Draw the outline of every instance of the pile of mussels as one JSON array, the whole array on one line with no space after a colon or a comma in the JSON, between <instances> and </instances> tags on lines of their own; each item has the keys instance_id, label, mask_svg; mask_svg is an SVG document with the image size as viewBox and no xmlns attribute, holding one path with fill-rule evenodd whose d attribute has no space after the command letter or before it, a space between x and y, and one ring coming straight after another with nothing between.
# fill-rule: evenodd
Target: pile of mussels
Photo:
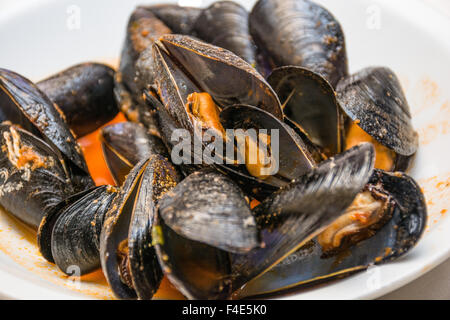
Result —
<instances>
[{"instance_id":1,"label":"pile of mussels","mask_svg":"<svg viewBox=\"0 0 450 320\"><path fill-rule=\"evenodd\" d=\"M0 69L0 174L0 204L13 215L38 230L38 245L43 256L67 274L76 265L83 275L101 267L114 294L121 299L150 299L158 289L164 274L186 298L198 299L240 298L267 294L333 279L400 257L416 244L424 230L427 217L424 197L416 182L405 173L418 146L417 134L412 127L410 110L396 75L386 67L370 67L349 76L344 35L337 19L324 8L308 0L259 0L249 14L239 3L219 1L204 9L163 4L137 7L130 17L118 73L102 64L88 63L77 65L36 84L11 71ZM199 161L189 164L174 165L169 156L175 145L171 137L175 129L184 129L192 135L201 135L196 128L200 124L223 134L228 129L278 129L280 143L278 171L275 175L263 175L256 165ZM96 130L114 118L120 110L130 121L102 127L100 135L104 156L118 186L95 186L76 139Z\"/></svg>"}]
</instances>

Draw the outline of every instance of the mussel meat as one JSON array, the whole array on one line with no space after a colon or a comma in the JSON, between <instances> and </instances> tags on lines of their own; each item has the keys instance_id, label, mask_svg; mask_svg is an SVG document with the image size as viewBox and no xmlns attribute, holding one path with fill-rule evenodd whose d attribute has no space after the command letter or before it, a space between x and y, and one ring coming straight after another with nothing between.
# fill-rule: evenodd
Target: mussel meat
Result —
<instances>
[{"instance_id":1,"label":"mussel meat","mask_svg":"<svg viewBox=\"0 0 450 320\"><path fill-rule=\"evenodd\" d=\"M353 229L353 239L347 237L347 243L333 254L327 253L322 245L318 236L261 277L249 283L243 289L239 294L240 298L264 295L289 289L303 287L333 279L343 277L365 269L375 264L379 264L394 260L402 256L412 249L417 243L425 229L427 218L427 210L423 194L415 181L404 173L390 173L375 169L365 188L370 188L382 191L389 199L385 199L387 214L385 221L375 229L370 227L362 230L362 234ZM354 216L353 222L346 227L351 228L362 221L363 216ZM335 235L345 233L345 228L340 228L336 225ZM348 216L355 207L354 202L342 217Z\"/></svg>"}]
</instances>

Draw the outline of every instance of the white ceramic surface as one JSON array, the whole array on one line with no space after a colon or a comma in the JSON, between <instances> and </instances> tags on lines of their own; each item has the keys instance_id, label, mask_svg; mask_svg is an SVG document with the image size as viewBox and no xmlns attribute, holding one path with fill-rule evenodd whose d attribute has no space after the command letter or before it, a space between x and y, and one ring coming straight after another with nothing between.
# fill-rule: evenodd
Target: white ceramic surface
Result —
<instances>
[{"instance_id":1,"label":"white ceramic surface","mask_svg":"<svg viewBox=\"0 0 450 320\"><path fill-rule=\"evenodd\" d=\"M341 21L346 35L350 67L352 72L369 65L382 65L391 67L399 76L411 106L414 125L420 136L420 148L410 175L418 180L426 195L430 217L426 233L417 247L409 254L396 262L377 267L340 281L280 297L284 299L366 299L378 297L411 281L427 272L450 256L450 219L448 210L450 206L450 153L449 148L450 86L450 21L447 17L419 0L319 0ZM127 19L136 4L162 1L80 0L75 1L57 0L21 0L3 10L0 2L0 67L12 69L34 80L38 80L73 64L89 60L107 62L115 66L121 48ZM31 235L8 216L0 211L0 296L11 298L56 298L60 299L87 298L112 298L111 294L99 272L83 278L81 282L65 276L39 256ZM251 8L253 1L241 1L247 8ZM212 1L193 0L200 5L205 5Z\"/></svg>"}]
</instances>

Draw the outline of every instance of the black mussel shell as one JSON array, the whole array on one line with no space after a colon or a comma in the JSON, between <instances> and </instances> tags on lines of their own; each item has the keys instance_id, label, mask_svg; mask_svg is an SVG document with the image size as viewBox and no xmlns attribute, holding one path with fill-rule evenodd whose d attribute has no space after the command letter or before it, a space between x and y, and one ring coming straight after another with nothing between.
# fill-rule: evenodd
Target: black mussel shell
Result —
<instances>
[{"instance_id":1,"label":"black mussel shell","mask_svg":"<svg viewBox=\"0 0 450 320\"><path fill-rule=\"evenodd\" d=\"M60 154L46 143L30 133L15 126L3 124L0 128L0 139L2 147L0 151L0 204L9 212L32 227L38 227L45 212L55 206L74 192L67 170Z\"/></svg>"},{"instance_id":2,"label":"black mussel shell","mask_svg":"<svg viewBox=\"0 0 450 320\"><path fill-rule=\"evenodd\" d=\"M157 259L151 235L153 217L156 213L156 205L159 198L175 186L180 178L175 169L167 160L158 155L154 155L149 160L138 163L129 174L118 196L113 203L104 223L100 240L100 254L103 271L115 295L120 298L131 299L137 297L141 299L150 299L158 288L163 275ZM124 242L127 243L125 252L119 252L120 248Z\"/></svg>"},{"instance_id":3,"label":"black mussel shell","mask_svg":"<svg viewBox=\"0 0 450 320\"><path fill-rule=\"evenodd\" d=\"M159 135L166 146L169 153L172 149L173 145L171 139L172 134L175 129L180 128L180 126L170 115L167 110L157 98L148 92L144 92L145 101L149 107L155 110L155 115L157 122Z\"/></svg>"},{"instance_id":4,"label":"black mussel shell","mask_svg":"<svg viewBox=\"0 0 450 320\"><path fill-rule=\"evenodd\" d=\"M120 61L119 74L115 81L123 84L125 89L129 91L134 102L141 102L142 87L153 84L153 74L142 74L144 70L141 69L138 78L136 72L136 63L141 53L151 46L158 38L164 34L171 33L171 30L151 12L139 6L131 15L128 24L126 37L122 52ZM139 85L135 82L139 80ZM126 114L131 110L126 110Z\"/></svg>"},{"instance_id":5,"label":"black mussel shell","mask_svg":"<svg viewBox=\"0 0 450 320\"><path fill-rule=\"evenodd\" d=\"M235 178L234 180L243 184L243 188L259 199L264 199L268 190L269 194L278 188L287 184L292 180L301 176L309 171L315 166L315 162L312 158L302 140L292 129L269 113L256 107L241 105L235 106L231 106L223 110L220 115L222 125L226 129L241 129L245 130L252 129L258 130L262 129L267 130L267 134L271 135L273 129L277 131L279 140L278 144L271 143L271 147L274 154L278 154L278 171L273 175L267 177L263 180L251 176L248 172L240 170L234 165L220 165L221 170L229 171ZM269 185L276 188L265 188ZM259 183L250 183L255 180ZM241 174L234 172L241 171ZM277 144L279 148L275 149Z\"/></svg>"},{"instance_id":6,"label":"black mussel shell","mask_svg":"<svg viewBox=\"0 0 450 320\"><path fill-rule=\"evenodd\" d=\"M323 148L318 145L314 144L310 139L310 137L302 127L300 126L295 122L286 117L285 116L284 122L287 126L291 128L300 138L304 143L307 150L311 156L313 160L317 163L319 163L327 159L329 156L325 154Z\"/></svg>"},{"instance_id":7,"label":"black mussel shell","mask_svg":"<svg viewBox=\"0 0 450 320\"><path fill-rule=\"evenodd\" d=\"M160 138L150 133L142 126L136 123L130 122L123 122L107 126L101 129L100 140L101 138L103 152L106 162L116 184L120 186L125 180L127 175L136 164L143 160L147 159L152 155L158 154L168 158L168 153L164 144Z\"/></svg>"},{"instance_id":8,"label":"black mussel shell","mask_svg":"<svg viewBox=\"0 0 450 320\"><path fill-rule=\"evenodd\" d=\"M172 157L174 164L179 165L184 174L187 175L201 168L206 166L203 162L203 148L200 155L197 149L193 147L195 140L202 146L202 141L198 141L200 137L194 130L194 125L189 116L185 107L189 94L203 92L189 77L181 67L170 57L166 51L158 45L154 45L153 49L154 59L154 69L159 75L156 80L156 89L161 102L153 94L154 88L143 92L147 103L156 109L156 115L158 120L159 132L170 153L179 156L180 161L177 161ZM181 145L181 139L192 145L191 152L186 154L181 151L179 155L174 148ZM176 129L186 129L187 131L178 131L181 135L176 134Z\"/></svg>"},{"instance_id":9,"label":"black mussel shell","mask_svg":"<svg viewBox=\"0 0 450 320\"><path fill-rule=\"evenodd\" d=\"M170 281L189 299L228 299L235 291L239 296L239 290L243 285L271 269L276 264L311 239L338 218L369 179L373 169L374 157L374 150L372 145L366 143L356 147L335 159L330 159L315 170L277 192L255 209L254 213L262 235L263 245L245 254L228 253L220 249L184 238L168 226L163 218L158 213L153 230L153 237L159 261Z\"/></svg>"},{"instance_id":10,"label":"black mussel shell","mask_svg":"<svg viewBox=\"0 0 450 320\"><path fill-rule=\"evenodd\" d=\"M131 299L136 298L136 293L134 289L122 279L120 274L121 268L119 258L118 249L120 244L128 239L129 225L131 220L132 212L142 178L142 174L147 165L147 161L142 161L132 169L127 178L118 195L113 202L111 208L107 213L103 226L100 239L100 254L102 270L112 290L117 297L124 299Z\"/></svg>"},{"instance_id":11,"label":"black mussel shell","mask_svg":"<svg viewBox=\"0 0 450 320\"><path fill-rule=\"evenodd\" d=\"M40 253L46 260L52 263L55 263L52 253L51 240L52 232L56 222L60 215L65 209L71 205L96 189L97 187L92 188L69 196L53 207L45 212L38 229L37 236L37 242Z\"/></svg>"},{"instance_id":12,"label":"black mussel shell","mask_svg":"<svg viewBox=\"0 0 450 320\"><path fill-rule=\"evenodd\" d=\"M94 271L100 267L99 244L102 227L105 215L110 208L111 204L118 192L112 187L108 186L102 186L95 189L78 200L66 207L60 212L54 224L51 236L51 247L52 257L59 269L66 274L71 274L73 267L77 267L81 275Z\"/></svg>"},{"instance_id":13,"label":"black mussel shell","mask_svg":"<svg viewBox=\"0 0 450 320\"><path fill-rule=\"evenodd\" d=\"M125 116L128 121L138 123L142 125L152 134L158 136L160 135L158 128L157 116L155 109L150 107L144 100L145 100L143 96L140 97L138 101L136 101L128 90L123 83L117 81L117 75L115 81L114 94L115 98L123 115Z\"/></svg>"},{"instance_id":14,"label":"black mussel shell","mask_svg":"<svg viewBox=\"0 0 450 320\"><path fill-rule=\"evenodd\" d=\"M174 145L172 139L172 133L177 129L181 127L177 121L173 119L169 113L168 109L163 106L161 102L150 93L146 91L144 94L146 102L152 108L154 108L156 116L158 127L158 132L160 133L161 139L164 143L168 151L171 152Z\"/></svg>"},{"instance_id":15,"label":"black mussel shell","mask_svg":"<svg viewBox=\"0 0 450 320\"><path fill-rule=\"evenodd\" d=\"M320 246L315 239L301 248L271 270L246 286L240 294L240 298L278 292L292 288L298 288L350 275L359 270L363 270L374 264L382 263L396 259L410 251L417 243L424 231L427 219L427 213L425 200L420 188L412 178L402 173L390 173L379 170L375 170L368 183L380 186L393 197L395 204L392 218L371 237L351 247L341 255L333 256L324 256Z\"/></svg>"},{"instance_id":16,"label":"black mussel shell","mask_svg":"<svg viewBox=\"0 0 450 320\"><path fill-rule=\"evenodd\" d=\"M172 189L180 179L180 178L174 167L169 164L165 159L160 156L153 156L149 161L147 168L143 174L141 185L134 210L131 219L128 238L130 269L133 285L139 299L151 299L158 287L161 280L160 266L155 257L155 250L153 246L151 235L154 217L157 210L156 205L161 197Z\"/></svg>"},{"instance_id":17,"label":"black mussel shell","mask_svg":"<svg viewBox=\"0 0 450 320\"><path fill-rule=\"evenodd\" d=\"M359 126L366 132L381 144L393 150L398 154L402 156L410 156L414 154L418 147L418 136L412 127L410 109L398 79L392 70L382 67L371 67L362 70L355 74L345 78L340 81L337 88L337 98L343 110L353 121L357 121Z\"/></svg>"},{"instance_id":18,"label":"black mussel shell","mask_svg":"<svg viewBox=\"0 0 450 320\"><path fill-rule=\"evenodd\" d=\"M202 11L195 24L193 29L196 36L203 40L216 46L224 48L229 50L237 55L254 67L256 67L256 47L249 32L248 21L248 14L247 10L237 3L230 1L217 1Z\"/></svg>"},{"instance_id":19,"label":"black mussel shell","mask_svg":"<svg viewBox=\"0 0 450 320\"><path fill-rule=\"evenodd\" d=\"M283 1L271 0L259 0L253 8L250 14L250 31L258 46L263 47L274 61L277 67L290 65L301 66L321 75L334 87L340 79L348 74L348 67L344 34L339 23L331 13L321 6L309 0L287 0Z\"/></svg>"},{"instance_id":20,"label":"black mussel shell","mask_svg":"<svg viewBox=\"0 0 450 320\"><path fill-rule=\"evenodd\" d=\"M93 182L88 172L87 166L80 148L65 121L62 113L44 93L35 85L27 79L9 70L0 69L0 103L2 107L0 111L0 122L8 121L13 124L17 125L44 140L51 146L61 152L67 160L72 181L76 189L80 191L87 189L93 186Z\"/></svg>"},{"instance_id":21,"label":"black mussel shell","mask_svg":"<svg viewBox=\"0 0 450 320\"><path fill-rule=\"evenodd\" d=\"M230 258L229 253L222 250L205 244L200 242L190 240L181 236L166 225L163 219L156 214L152 235L159 262L164 273L172 284L188 299L225 299L229 297L232 289L230 275L231 275Z\"/></svg>"},{"instance_id":22,"label":"black mussel shell","mask_svg":"<svg viewBox=\"0 0 450 320\"><path fill-rule=\"evenodd\" d=\"M140 7L150 11L158 18L166 24L174 33L179 34L191 35L193 27L195 22L199 16L202 10L200 8L190 7L181 6L172 4L157 4L159 5L143 6Z\"/></svg>"},{"instance_id":23,"label":"black mussel shell","mask_svg":"<svg viewBox=\"0 0 450 320\"><path fill-rule=\"evenodd\" d=\"M94 131L115 117L119 111L114 96L114 70L106 65L95 63L84 63L69 68L44 80L40 81L37 85L60 109L63 113L69 127L74 133L76 137L81 137Z\"/></svg>"},{"instance_id":24,"label":"black mussel shell","mask_svg":"<svg viewBox=\"0 0 450 320\"><path fill-rule=\"evenodd\" d=\"M316 169L276 192L254 209L257 221L261 228L263 247L256 249L245 255L233 255L232 260L236 289L253 279L265 273L321 232L344 212L367 182L372 174L374 162L374 147L370 144L364 143L324 162Z\"/></svg>"},{"instance_id":25,"label":"black mussel shell","mask_svg":"<svg viewBox=\"0 0 450 320\"><path fill-rule=\"evenodd\" d=\"M191 174L159 200L159 214L167 226L182 237L207 244L230 252L245 253L259 245L257 227L248 203L243 193L235 183L228 177L212 170L207 169Z\"/></svg>"},{"instance_id":26,"label":"black mussel shell","mask_svg":"<svg viewBox=\"0 0 450 320\"><path fill-rule=\"evenodd\" d=\"M343 125L341 120L339 104L338 104L334 90L328 82L319 75L302 67L290 66L275 69L268 78L268 82L277 94L283 107L283 113L290 120L301 127L305 131L312 142L316 145L320 146L326 155L331 156L341 152L343 141Z\"/></svg>"},{"instance_id":27,"label":"black mussel shell","mask_svg":"<svg viewBox=\"0 0 450 320\"><path fill-rule=\"evenodd\" d=\"M186 107L188 96L193 93L199 93L209 91L204 88L199 87L198 82L192 78L185 68L181 67L177 57L171 55L165 44L168 40L172 41L168 34L161 38L153 47L153 70L159 75L156 80L156 89L159 97L166 110L157 110L161 135L169 150L172 151L174 144L171 140L174 129L185 129L189 131L192 145L200 136L194 133L194 126L187 112ZM219 56L221 60L208 59L211 63L226 64L224 61L226 57L230 57L249 67L245 62L230 52L220 48L204 43L195 40L189 37L177 36L171 46L179 48L178 40L188 45L195 42L194 49L197 50L197 45L202 47L199 53L193 51L195 56L202 56L203 51L211 49L208 53ZM189 162L190 165L183 166L183 172L190 173L204 163L203 154L199 155L196 148L193 148L194 152L191 153L184 163ZM276 104L275 110L281 111L278 101L278 99L265 81L258 75L259 78L254 78L255 71L251 71L254 73L246 73L248 77L246 82L257 81L261 78L264 82L258 82L263 86L258 88L260 94L268 97L267 93L273 93ZM161 107L156 98L152 97L148 90L144 96L157 102L152 104L157 108ZM184 55L190 55L192 52L185 48L180 47L179 54ZM230 69L240 70L241 73L246 70L237 68L227 65ZM240 94L236 95L231 100L237 99L239 101ZM213 99L218 100L214 93L211 93ZM217 77L217 82L222 78ZM249 99L248 95L244 98ZM266 89L262 90L265 85Z\"/></svg>"},{"instance_id":28,"label":"black mussel shell","mask_svg":"<svg viewBox=\"0 0 450 320\"><path fill-rule=\"evenodd\" d=\"M170 153L176 152L173 149L184 139L192 144L193 146L195 139L199 139L199 135L195 134L194 126L186 110L186 105L188 97L191 93L203 91L187 75L171 58L168 53L157 45L153 45L153 56L154 70L159 75L155 81L159 97L161 102L152 95L149 90L144 93L147 102L157 109L156 110L160 134ZM180 161L175 161L174 157L171 158L175 165L180 165L181 169L186 175L191 173L202 167L203 159L202 154L198 154L197 149L192 147L190 151L195 151L188 154L180 152L179 157ZM177 138L176 129L186 129L188 135L183 135ZM181 134L186 132L178 131Z\"/></svg>"},{"instance_id":29,"label":"black mussel shell","mask_svg":"<svg viewBox=\"0 0 450 320\"><path fill-rule=\"evenodd\" d=\"M249 64L228 50L218 47L196 40L189 36L175 35L163 35L156 44L160 52L164 50L169 54L168 58L180 65L184 70L187 76L191 77L197 86L203 90L200 91L209 93L218 104L222 107L235 104L246 104L255 106L269 112L279 119L282 119L282 113L279 100L271 88L260 74ZM173 79L178 82L178 77ZM161 92L161 87L157 89Z\"/></svg>"},{"instance_id":30,"label":"black mussel shell","mask_svg":"<svg viewBox=\"0 0 450 320\"><path fill-rule=\"evenodd\" d=\"M168 109L165 108L159 100L155 98L152 94L146 92L144 94L146 98L146 102L153 107L156 111L157 120L158 124L158 129L160 133L161 138L165 145L168 151L171 155L171 159L173 163L179 167L184 176L186 176L204 167L202 164L195 164L192 156L195 156L195 152L193 155L187 154L189 155L181 154L176 154L176 149L174 153L179 157L180 161L178 162L175 157L172 157L172 153L174 148L180 141L176 139L172 140L173 133L178 129L183 128L177 121L173 119L169 113Z\"/></svg>"},{"instance_id":31,"label":"black mussel shell","mask_svg":"<svg viewBox=\"0 0 450 320\"><path fill-rule=\"evenodd\" d=\"M159 98L171 117L177 125L177 128L183 128L188 130L193 133L194 128L186 111L186 105L188 96L192 93L197 92L203 92L203 90L199 88L197 84L192 81L183 69L181 69L175 61L170 56L165 49L158 45L154 45L152 50L153 54L153 69L159 75L155 80ZM158 125L162 125L161 120Z\"/></svg>"}]
</instances>

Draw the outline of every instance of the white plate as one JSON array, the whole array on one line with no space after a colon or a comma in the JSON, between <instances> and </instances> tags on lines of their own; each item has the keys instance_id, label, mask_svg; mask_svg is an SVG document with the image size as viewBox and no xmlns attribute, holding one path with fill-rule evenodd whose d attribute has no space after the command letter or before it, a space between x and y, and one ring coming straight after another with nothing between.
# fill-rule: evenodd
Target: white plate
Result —
<instances>
[{"instance_id":1,"label":"white plate","mask_svg":"<svg viewBox=\"0 0 450 320\"><path fill-rule=\"evenodd\" d=\"M418 0L327 0L320 0L341 22L346 34L350 67L352 72L369 65L380 65L389 66L399 75L412 109L413 122L420 135L420 147L415 164L410 173L421 184L427 199L430 218L427 230L419 245L408 255L397 261L327 285L297 292L281 298L310 299L365 299L378 297L411 281L428 271L450 256L450 219L445 210L449 209L450 157L449 145L450 93L450 20ZM116 64L123 40L126 22L134 6L144 1L80 0L76 1L16 1L13 7L0 11L0 66L14 70L35 81L76 63L91 60L101 61ZM32 236L4 213L0 213L0 295L11 298L111 298L111 294L99 273L85 277L81 282L64 276L52 265L47 263L39 256ZM212 1L193 0L198 4L205 5ZM248 9L254 1L241 1Z\"/></svg>"}]
</instances>

